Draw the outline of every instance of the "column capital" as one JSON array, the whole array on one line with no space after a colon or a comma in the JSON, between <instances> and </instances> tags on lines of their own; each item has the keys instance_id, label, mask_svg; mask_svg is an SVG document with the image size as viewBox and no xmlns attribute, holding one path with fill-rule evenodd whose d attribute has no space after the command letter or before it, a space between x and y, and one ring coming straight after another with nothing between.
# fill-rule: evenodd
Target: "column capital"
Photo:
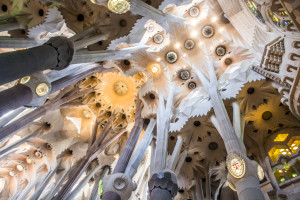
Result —
<instances>
[{"instance_id":1,"label":"column capital","mask_svg":"<svg viewBox=\"0 0 300 200\"><path fill-rule=\"evenodd\" d=\"M125 200L129 199L129 198L134 190L138 187L137 186L135 183L133 183L130 177L122 173L115 173L117 174L112 174L104 177L103 182L103 199L112 199L117 200L115 199ZM111 197L112 193L113 195L119 198L111 198L112 196Z\"/></svg>"},{"instance_id":2,"label":"column capital","mask_svg":"<svg viewBox=\"0 0 300 200\"><path fill-rule=\"evenodd\" d=\"M32 99L30 103L24 105L26 106L30 106L37 107L42 106L45 102L48 95L50 94L51 90L51 84L47 76L42 73L38 72L38 73L31 74L30 76L26 76L20 79L19 79L17 83L20 84L27 86L31 90L32 94Z\"/></svg>"},{"instance_id":3,"label":"column capital","mask_svg":"<svg viewBox=\"0 0 300 200\"><path fill-rule=\"evenodd\" d=\"M177 183L177 179L175 173L170 170L165 170L163 171L158 173L154 173L148 183L150 193L156 189L164 190L165 191L169 192L173 199L177 194L178 187Z\"/></svg>"},{"instance_id":4,"label":"column capital","mask_svg":"<svg viewBox=\"0 0 300 200\"><path fill-rule=\"evenodd\" d=\"M48 45L54 48L55 48L56 51L58 55L57 56L57 62L58 60L57 66L56 66L52 69L59 70L63 69L70 65L71 62L73 58L75 51L74 44L70 39L63 37L61 37L57 36L59 37L54 37L49 39L44 45Z\"/></svg>"}]
</instances>

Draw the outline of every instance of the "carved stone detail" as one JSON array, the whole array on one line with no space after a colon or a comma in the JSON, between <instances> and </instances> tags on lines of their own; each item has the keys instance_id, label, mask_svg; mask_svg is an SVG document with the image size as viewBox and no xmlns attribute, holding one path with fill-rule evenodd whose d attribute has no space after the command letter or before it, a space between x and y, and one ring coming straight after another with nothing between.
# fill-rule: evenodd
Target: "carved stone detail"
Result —
<instances>
[{"instance_id":1,"label":"carved stone detail","mask_svg":"<svg viewBox=\"0 0 300 200\"><path fill-rule=\"evenodd\" d=\"M176 197L178 188L176 176L172 171L168 170L164 170L163 172L155 173L152 176L148 183L150 194L153 190L157 189L164 190L170 193L172 197Z\"/></svg>"},{"instance_id":2,"label":"carved stone detail","mask_svg":"<svg viewBox=\"0 0 300 200\"><path fill-rule=\"evenodd\" d=\"M20 79L18 83L21 84L22 84L30 88L31 91L33 96L31 102L25 106L31 106L35 107L42 106L45 102L47 97L51 91L51 84L48 78L48 77L41 73L35 73L33 74Z\"/></svg>"},{"instance_id":3,"label":"carved stone detail","mask_svg":"<svg viewBox=\"0 0 300 200\"><path fill-rule=\"evenodd\" d=\"M58 62L57 66L53 69L57 70L60 70L66 68L71 62L72 61L75 50L74 49L74 45L72 41L70 39L62 37L53 37L44 44L47 45L51 46L56 49L58 56L57 58Z\"/></svg>"},{"instance_id":4,"label":"carved stone detail","mask_svg":"<svg viewBox=\"0 0 300 200\"><path fill-rule=\"evenodd\" d=\"M104 177L103 182L103 193L106 194L114 193L118 195L121 199L122 200L127 200L131 196L132 190L133 192L136 188L137 187L135 183L132 182L130 177L122 173L115 173L117 174L112 174Z\"/></svg>"},{"instance_id":5,"label":"carved stone detail","mask_svg":"<svg viewBox=\"0 0 300 200\"><path fill-rule=\"evenodd\" d=\"M264 69L272 72L279 73L279 66L281 65L282 61L282 56L284 55L285 51L284 43L284 39L277 38L277 39L266 45L263 55L263 57L260 66Z\"/></svg>"},{"instance_id":6,"label":"carved stone detail","mask_svg":"<svg viewBox=\"0 0 300 200\"><path fill-rule=\"evenodd\" d=\"M288 88L291 88L291 85L289 83L285 82L283 82L280 78L280 77L274 75L265 70L260 68L261 67L252 66L252 69L258 73L268 78L281 85Z\"/></svg>"}]
</instances>

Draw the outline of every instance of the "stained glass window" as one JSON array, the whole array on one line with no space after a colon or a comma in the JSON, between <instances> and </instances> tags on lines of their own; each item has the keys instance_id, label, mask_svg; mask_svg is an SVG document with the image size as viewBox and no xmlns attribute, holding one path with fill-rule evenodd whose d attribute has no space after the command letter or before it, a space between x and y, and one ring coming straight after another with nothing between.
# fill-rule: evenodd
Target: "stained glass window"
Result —
<instances>
[{"instance_id":1,"label":"stained glass window","mask_svg":"<svg viewBox=\"0 0 300 200\"><path fill-rule=\"evenodd\" d=\"M258 10L257 5L256 3L250 0L244 0L246 4L248 7L256 17L257 18L262 22L265 23L265 21L260 11Z\"/></svg>"},{"instance_id":2,"label":"stained glass window","mask_svg":"<svg viewBox=\"0 0 300 200\"><path fill-rule=\"evenodd\" d=\"M100 200L102 198L103 190L103 182L104 181L100 180L99 185L99 192Z\"/></svg>"},{"instance_id":3,"label":"stained glass window","mask_svg":"<svg viewBox=\"0 0 300 200\"><path fill-rule=\"evenodd\" d=\"M288 17L288 15L286 11L278 12L280 13L275 13L270 11L269 13L270 17L274 23L277 27L283 27L287 26L287 25L292 23L292 20L284 20L284 18Z\"/></svg>"},{"instance_id":4,"label":"stained glass window","mask_svg":"<svg viewBox=\"0 0 300 200\"><path fill-rule=\"evenodd\" d=\"M282 155L287 156L291 156L291 152L290 151L287 147L286 145L277 145L273 147L268 153L273 162L276 162L279 156Z\"/></svg>"}]
</instances>

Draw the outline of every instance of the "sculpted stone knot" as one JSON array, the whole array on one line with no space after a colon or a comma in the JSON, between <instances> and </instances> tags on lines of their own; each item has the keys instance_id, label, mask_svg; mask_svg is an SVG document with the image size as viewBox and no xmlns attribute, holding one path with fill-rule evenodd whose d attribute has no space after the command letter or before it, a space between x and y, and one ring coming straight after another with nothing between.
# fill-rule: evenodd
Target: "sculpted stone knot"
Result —
<instances>
[{"instance_id":1,"label":"sculpted stone knot","mask_svg":"<svg viewBox=\"0 0 300 200\"><path fill-rule=\"evenodd\" d=\"M54 37L50 39L44 44L47 45L52 46L56 50L58 55L57 59L58 61L57 66L53 69L57 70L60 70L66 68L71 62L73 58L75 50L74 49L74 44L70 39L63 37Z\"/></svg>"},{"instance_id":2,"label":"sculpted stone knot","mask_svg":"<svg viewBox=\"0 0 300 200\"><path fill-rule=\"evenodd\" d=\"M166 190L170 193L172 197L176 197L178 188L176 176L173 172L169 171L164 171L159 173L154 173L151 178L148 185L149 185L149 188L150 192L156 188L158 188Z\"/></svg>"},{"instance_id":3,"label":"sculpted stone knot","mask_svg":"<svg viewBox=\"0 0 300 200\"><path fill-rule=\"evenodd\" d=\"M133 192L136 188L137 187L135 183L133 183L130 177L122 173L115 173L117 174L113 174L106 176L103 180L103 193L113 193L118 194L121 200L127 200L131 196L132 190Z\"/></svg>"}]
</instances>

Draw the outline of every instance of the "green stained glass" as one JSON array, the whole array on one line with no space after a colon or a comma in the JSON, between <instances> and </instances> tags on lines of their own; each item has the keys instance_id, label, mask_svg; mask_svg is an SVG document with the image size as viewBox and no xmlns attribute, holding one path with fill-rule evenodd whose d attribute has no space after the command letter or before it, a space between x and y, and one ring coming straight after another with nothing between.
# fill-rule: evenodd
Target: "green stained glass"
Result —
<instances>
[{"instance_id":1,"label":"green stained glass","mask_svg":"<svg viewBox=\"0 0 300 200\"><path fill-rule=\"evenodd\" d=\"M256 17L257 19L264 23L265 23L265 21L260 11L258 10L257 5L256 3L250 0L244 0L246 4L251 11Z\"/></svg>"},{"instance_id":2,"label":"green stained glass","mask_svg":"<svg viewBox=\"0 0 300 200\"><path fill-rule=\"evenodd\" d=\"M103 188L103 183L101 179L99 182L99 192L100 200L102 198Z\"/></svg>"},{"instance_id":3,"label":"green stained glass","mask_svg":"<svg viewBox=\"0 0 300 200\"><path fill-rule=\"evenodd\" d=\"M269 12L269 14L274 24L278 27L284 27L292 23L292 21L290 20L280 20L281 17L287 17L288 15L286 11L281 11L283 12L279 12L278 14L271 12Z\"/></svg>"}]
</instances>

